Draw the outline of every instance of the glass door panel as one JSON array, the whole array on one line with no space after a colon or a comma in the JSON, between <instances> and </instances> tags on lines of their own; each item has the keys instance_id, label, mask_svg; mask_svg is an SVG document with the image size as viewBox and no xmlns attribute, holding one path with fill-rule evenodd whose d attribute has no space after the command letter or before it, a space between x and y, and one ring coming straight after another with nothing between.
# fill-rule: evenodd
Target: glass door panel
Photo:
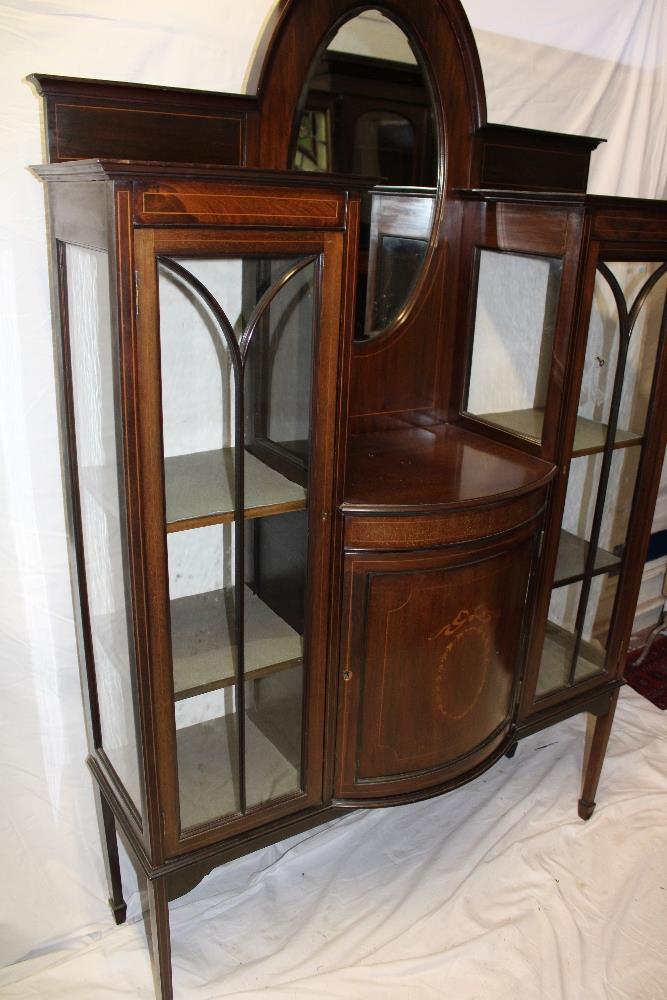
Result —
<instances>
[{"instance_id":1,"label":"glass door panel","mask_svg":"<svg viewBox=\"0 0 667 1000\"><path fill-rule=\"evenodd\" d=\"M572 457L542 662L536 692L538 698L605 673L618 589L637 486L644 434L649 410L667 286L666 267L647 262L623 262L598 265Z\"/></svg>"},{"instance_id":2,"label":"glass door panel","mask_svg":"<svg viewBox=\"0 0 667 1000\"><path fill-rule=\"evenodd\" d=\"M246 813L263 804L299 794L304 786L303 733L304 635L308 549L307 507L315 304L319 291L319 257L187 259L161 257L159 261L165 484L173 672L181 828L185 830Z\"/></svg>"},{"instance_id":3,"label":"glass door panel","mask_svg":"<svg viewBox=\"0 0 667 1000\"><path fill-rule=\"evenodd\" d=\"M301 268L279 289L265 311L249 343L245 366L246 389L245 448L302 489L303 505L270 509L253 521L252 530L246 531L246 585L252 596L245 606L245 640L247 650L261 650L268 664L246 686L247 731L257 728L293 767L293 788L300 788L302 761L303 669L306 591L308 556L308 521L306 502L311 442L311 397L316 266L312 262ZM257 806L279 796L281 788L262 756L248 757L246 773L248 807ZM271 282L275 288L276 268L271 262Z\"/></svg>"}]
</instances>

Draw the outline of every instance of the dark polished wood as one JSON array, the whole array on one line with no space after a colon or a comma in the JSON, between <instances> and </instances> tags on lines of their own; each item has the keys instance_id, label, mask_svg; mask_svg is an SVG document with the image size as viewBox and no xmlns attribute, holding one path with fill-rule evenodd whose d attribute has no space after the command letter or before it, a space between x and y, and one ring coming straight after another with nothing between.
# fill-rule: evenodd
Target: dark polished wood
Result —
<instances>
[{"instance_id":1,"label":"dark polished wood","mask_svg":"<svg viewBox=\"0 0 667 1000\"><path fill-rule=\"evenodd\" d=\"M414 555L349 556L346 562L346 583L343 612L347 625L341 674L339 741L342 753L337 789L338 799L402 796L460 774L494 750L509 732L520 665L529 581L535 552L535 534L541 523L536 519L498 542Z\"/></svg>"},{"instance_id":2,"label":"dark polished wood","mask_svg":"<svg viewBox=\"0 0 667 1000\"><path fill-rule=\"evenodd\" d=\"M199 91L34 74L28 78L44 100L48 162L59 162L96 157L115 157L137 160L158 160L240 166L246 162L246 147L259 113L254 98Z\"/></svg>"},{"instance_id":3,"label":"dark polished wood","mask_svg":"<svg viewBox=\"0 0 667 1000\"><path fill-rule=\"evenodd\" d=\"M583 768L583 781L581 797L578 806L578 812L581 819L586 820L590 819L595 808L595 798L616 708L618 697L618 689L614 695L607 711L601 715L590 715L589 720L589 728Z\"/></svg>"},{"instance_id":4,"label":"dark polished wood","mask_svg":"<svg viewBox=\"0 0 667 1000\"><path fill-rule=\"evenodd\" d=\"M115 821L113 813L101 792L97 783L93 782L94 794L99 826L102 833L105 870L109 892L109 904L117 924L125 923L127 912L127 906L123 893Z\"/></svg>"},{"instance_id":5,"label":"dark polished wood","mask_svg":"<svg viewBox=\"0 0 667 1000\"><path fill-rule=\"evenodd\" d=\"M486 124L476 132L476 163L472 186L483 188L501 188L513 190L538 190L556 192L585 193L587 185L591 153L605 140L590 137L546 132L512 126Z\"/></svg>"},{"instance_id":6,"label":"dark polished wood","mask_svg":"<svg viewBox=\"0 0 667 1000\"><path fill-rule=\"evenodd\" d=\"M343 509L347 512L368 512L397 509L404 513L433 511L492 503L496 498L508 500L549 482L555 471L551 464L527 455L514 448L505 447L453 424L439 424L430 427L378 432L351 438ZM415 483L419 483L419 494L415 492Z\"/></svg>"},{"instance_id":7,"label":"dark polished wood","mask_svg":"<svg viewBox=\"0 0 667 1000\"><path fill-rule=\"evenodd\" d=\"M164 877L148 877L140 871L138 881L143 915L152 970L155 995L162 1000L173 1000L173 988L171 958L171 948L167 883Z\"/></svg>"}]
</instances>

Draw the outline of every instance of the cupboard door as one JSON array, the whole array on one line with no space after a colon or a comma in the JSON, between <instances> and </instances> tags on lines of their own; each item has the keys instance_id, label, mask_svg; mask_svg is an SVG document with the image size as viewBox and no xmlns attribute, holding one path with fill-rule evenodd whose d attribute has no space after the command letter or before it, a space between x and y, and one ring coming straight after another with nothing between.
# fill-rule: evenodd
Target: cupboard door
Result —
<instances>
[{"instance_id":1,"label":"cupboard door","mask_svg":"<svg viewBox=\"0 0 667 1000\"><path fill-rule=\"evenodd\" d=\"M526 687L526 708L539 711L585 688L613 679L619 670L619 656L626 640L621 635L623 608L634 608L635 601L628 583L628 574L637 563L631 539L641 525L640 504L644 502L647 475L653 462L647 441L663 417L663 408L656 404L661 383L660 360L667 329L667 263L617 259L597 262L572 449L567 474L561 530L538 671Z\"/></svg>"},{"instance_id":2,"label":"cupboard door","mask_svg":"<svg viewBox=\"0 0 667 1000\"><path fill-rule=\"evenodd\" d=\"M270 238L199 240L195 234L173 237L166 232L143 235L146 289L157 301L150 333L160 370L159 430L164 519L153 553L159 578L155 594L164 601L154 658L157 687L170 708L163 726L160 767L170 851L221 839L322 800L323 701L329 566L333 431L337 380L341 236Z\"/></svg>"},{"instance_id":3,"label":"cupboard door","mask_svg":"<svg viewBox=\"0 0 667 1000\"><path fill-rule=\"evenodd\" d=\"M523 660L525 621L536 539L528 528L502 544L409 555L347 556L344 620L350 622L343 657L340 711L337 796L352 799L407 795L439 784L476 767L503 742L511 723L516 691Z\"/></svg>"}]
</instances>

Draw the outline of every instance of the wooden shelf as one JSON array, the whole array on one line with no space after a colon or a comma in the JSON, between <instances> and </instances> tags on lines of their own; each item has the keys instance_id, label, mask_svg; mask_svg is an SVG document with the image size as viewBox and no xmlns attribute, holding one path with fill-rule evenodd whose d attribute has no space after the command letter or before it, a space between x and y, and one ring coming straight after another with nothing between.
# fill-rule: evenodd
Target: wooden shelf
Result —
<instances>
[{"instance_id":1,"label":"wooden shelf","mask_svg":"<svg viewBox=\"0 0 667 1000\"><path fill-rule=\"evenodd\" d=\"M343 510L347 512L417 511L440 510L528 492L549 481L556 471L551 464L454 424L443 423L426 427L415 427L372 432L350 438Z\"/></svg>"},{"instance_id":2,"label":"wooden shelf","mask_svg":"<svg viewBox=\"0 0 667 1000\"><path fill-rule=\"evenodd\" d=\"M589 420L578 416L576 426L574 444L572 453L574 457L602 452L604 450L607 432L607 425ZM641 444L642 437L636 433L617 428L614 446L616 449Z\"/></svg>"},{"instance_id":3,"label":"wooden shelf","mask_svg":"<svg viewBox=\"0 0 667 1000\"><path fill-rule=\"evenodd\" d=\"M181 826L185 829L237 813L239 808L238 781L238 750L235 714L229 715L176 730ZM249 805L257 805L298 792L300 785L300 772L293 766L250 720L246 719L245 731L247 796Z\"/></svg>"},{"instance_id":4,"label":"wooden shelf","mask_svg":"<svg viewBox=\"0 0 667 1000\"><path fill-rule=\"evenodd\" d=\"M536 697L543 697L553 692L567 688L574 643L574 634L551 622L547 622L547 626L536 692ZM581 640L574 683L579 683L594 676L603 674L606 654L601 646Z\"/></svg>"},{"instance_id":5,"label":"wooden shelf","mask_svg":"<svg viewBox=\"0 0 667 1000\"><path fill-rule=\"evenodd\" d=\"M231 685L235 682L236 648L234 637L234 611L233 590L220 590L170 601L175 698L179 700ZM246 587L245 592L245 679L254 680L302 663L303 638Z\"/></svg>"},{"instance_id":6,"label":"wooden shelf","mask_svg":"<svg viewBox=\"0 0 667 1000\"><path fill-rule=\"evenodd\" d=\"M470 414L475 418L497 426L520 436L536 444L541 444L544 415L543 409L526 409L513 411L481 414Z\"/></svg>"},{"instance_id":7,"label":"wooden shelf","mask_svg":"<svg viewBox=\"0 0 667 1000\"><path fill-rule=\"evenodd\" d=\"M495 413L473 414L476 418L518 435L536 444L541 444L544 413L543 409L538 408ZM604 450L607 432L607 425L578 416L576 425L573 455L578 456L597 453ZM617 429L614 448L627 447L641 443L642 436L622 429Z\"/></svg>"},{"instance_id":8,"label":"wooden shelf","mask_svg":"<svg viewBox=\"0 0 667 1000\"><path fill-rule=\"evenodd\" d=\"M165 458L165 479L167 531L172 532L215 524L233 522L235 513L235 449L227 448ZM306 489L277 472L245 450L244 455L245 477L245 505L244 518L249 519L274 515L306 508Z\"/></svg>"},{"instance_id":9,"label":"wooden shelf","mask_svg":"<svg viewBox=\"0 0 667 1000\"><path fill-rule=\"evenodd\" d=\"M561 531L554 581L554 587L563 586L583 579L585 564L590 544L585 540L567 531ZM599 547L596 553L593 575L599 575L619 567L621 563L621 558Z\"/></svg>"}]
</instances>

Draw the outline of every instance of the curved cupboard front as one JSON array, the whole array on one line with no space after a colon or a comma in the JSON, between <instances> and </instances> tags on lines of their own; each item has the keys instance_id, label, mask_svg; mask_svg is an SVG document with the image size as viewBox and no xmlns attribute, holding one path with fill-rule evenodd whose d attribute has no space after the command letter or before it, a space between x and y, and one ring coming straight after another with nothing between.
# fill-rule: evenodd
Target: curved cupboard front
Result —
<instances>
[{"instance_id":1,"label":"curved cupboard front","mask_svg":"<svg viewBox=\"0 0 667 1000\"><path fill-rule=\"evenodd\" d=\"M339 800L383 802L426 796L468 778L491 763L511 744L513 719L523 670L534 575L552 466L450 425L429 429L413 429L356 439L351 453L344 510L346 541L336 794ZM409 484L418 483L421 506L401 504Z\"/></svg>"}]
</instances>

